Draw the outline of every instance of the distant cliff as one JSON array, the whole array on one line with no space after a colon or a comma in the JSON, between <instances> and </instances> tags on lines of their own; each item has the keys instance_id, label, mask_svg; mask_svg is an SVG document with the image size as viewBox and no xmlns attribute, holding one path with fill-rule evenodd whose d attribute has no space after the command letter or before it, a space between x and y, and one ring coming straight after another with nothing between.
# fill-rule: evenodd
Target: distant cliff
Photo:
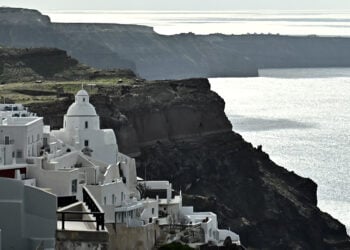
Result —
<instances>
[{"instance_id":1,"label":"distant cliff","mask_svg":"<svg viewBox=\"0 0 350 250\"><path fill-rule=\"evenodd\" d=\"M91 97L91 101L96 107L104 127L112 127L116 131L120 152L137 155L138 175L149 180L169 180L174 183L175 190L182 190L185 195L185 203L194 204L197 210L202 211L216 211L221 226L230 228L240 234L242 242L246 247L256 249L350 249L350 240L343 225L329 215L317 209L316 184L311 180L297 176L272 162L267 154L244 141L241 136L231 131L232 127L224 112L225 103L218 95L210 90L209 82L204 78L175 81L138 82L128 85L122 84L111 87L100 87L98 93ZM31 104L30 109L45 117L45 122L56 127L62 125L62 117L74 97L44 104Z\"/></svg>"},{"instance_id":2,"label":"distant cliff","mask_svg":"<svg viewBox=\"0 0 350 250\"><path fill-rule=\"evenodd\" d=\"M67 50L69 54L84 63L94 67L107 69L112 68L126 68L134 70L141 77L149 79L174 79L194 77L256 76L259 68L312 67L350 67L350 38L322 37L297 37L266 35L250 35L230 36L217 34L204 36L189 34L166 36L155 33L152 28L143 26L111 24L63 24L51 23L48 17L41 15L38 11L23 9L0 8L0 45L16 47L54 47Z\"/></svg>"},{"instance_id":3,"label":"distant cliff","mask_svg":"<svg viewBox=\"0 0 350 250\"><path fill-rule=\"evenodd\" d=\"M0 48L0 83L2 84L21 81L22 82L45 80L55 80L59 81L66 80L78 80L85 79L89 80L108 77L135 77L134 73L130 70L98 70L85 65L80 64L77 60L68 56L66 51L55 49L48 49L44 48L34 49L18 49Z\"/></svg>"}]
</instances>

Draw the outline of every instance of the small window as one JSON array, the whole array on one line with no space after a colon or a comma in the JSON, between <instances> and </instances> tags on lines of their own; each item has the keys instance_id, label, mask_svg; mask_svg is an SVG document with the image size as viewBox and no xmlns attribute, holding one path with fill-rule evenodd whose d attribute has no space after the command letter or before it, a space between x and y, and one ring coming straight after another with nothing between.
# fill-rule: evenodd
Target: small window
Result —
<instances>
[{"instance_id":1,"label":"small window","mask_svg":"<svg viewBox=\"0 0 350 250\"><path fill-rule=\"evenodd\" d=\"M88 121L85 121L85 129L88 129Z\"/></svg>"},{"instance_id":2,"label":"small window","mask_svg":"<svg viewBox=\"0 0 350 250\"><path fill-rule=\"evenodd\" d=\"M22 150L17 150L16 155L17 153L17 158L22 158L23 156Z\"/></svg>"},{"instance_id":3,"label":"small window","mask_svg":"<svg viewBox=\"0 0 350 250\"><path fill-rule=\"evenodd\" d=\"M72 193L76 193L77 191L77 179L73 179L75 180L72 180Z\"/></svg>"},{"instance_id":4,"label":"small window","mask_svg":"<svg viewBox=\"0 0 350 250\"><path fill-rule=\"evenodd\" d=\"M116 195L112 194L112 204L115 204L115 196Z\"/></svg>"},{"instance_id":5,"label":"small window","mask_svg":"<svg viewBox=\"0 0 350 250\"><path fill-rule=\"evenodd\" d=\"M107 201L106 195L104 198L104 205L106 205Z\"/></svg>"},{"instance_id":6,"label":"small window","mask_svg":"<svg viewBox=\"0 0 350 250\"><path fill-rule=\"evenodd\" d=\"M155 210L156 209L152 208L152 215L154 215Z\"/></svg>"},{"instance_id":7,"label":"small window","mask_svg":"<svg viewBox=\"0 0 350 250\"><path fill-rule=\"evenodd\" d=\"M84 146L87 147L89 146L89 140L85 140L84 142Z\"/></svg>"},{"instance_id":8,"label":"small window","mask_svg":"<svg viewBox=\"0 0 350 250\"><path fill-rule=\"evenodd\" d=\"M83 98L83 102L85 102L85 98Z\"/></svg>"},{"instance_id":9,"label":"small window","mask_svg":"<svg viewBox=\"0 0 350 250\"><path fill-rule=\"evenodd\" d=\"M5 145L9 145L10 143L10 137L9 136L5 136Z\"/></svg>"}]
</instances>

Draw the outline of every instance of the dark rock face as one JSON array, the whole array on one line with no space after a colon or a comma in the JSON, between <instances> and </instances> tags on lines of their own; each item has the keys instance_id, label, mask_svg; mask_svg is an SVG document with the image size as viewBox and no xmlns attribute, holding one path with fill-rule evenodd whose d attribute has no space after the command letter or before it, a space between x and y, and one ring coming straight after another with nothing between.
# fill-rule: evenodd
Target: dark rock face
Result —
<instances>
[{"instance_id":1,"label":"dark rock face","mask_svg":"<svg viewBox=\"0 0 350 250\"><path fill-rule=\"evenodd\" d=\"M329 67L350 67L350 47L349 38L307 37L296 37L268 35L255 35L229 36L217 34L205 36L199 36L192 34L184 34L172 36L165 36L155 33L152 28L143 26L110 24L64 24L50 23L49 18L33 10L0 8L0 44L7 46L24 48L31 47L53 47L63 49L83 63L94 67L106 69L115 68L126 68L131 69L143 78L150 79L179 79L195 77L255 76L260 68Z\"/></svg>"},{"instance_id":2,"label":"dark rock face","mask_svg":"<svg viewBox=\"0 0 350 250\"><path fill-rule=\"evenodd\" d=\"M216 94L210 91L209 82L204 79L190 79L182 81L142 82L131 86L118 85L112 88L101 88L99 93L91 98L99 113L104 127L113 127L117 134L120 151L127 153L137 153L138 174L146 179L169 180L174 183L175 189L182 190L185 195L184 203L195 205L197 211L213 211L217 213L221 227L230 228L240 234L242 242L247 248L264 249L350 249L350 240L343 225L317 208L316 185L313 181L298 176L278 166L270 160L268 155L243 140L241 136L233 132L231 125L224 113L224 101ZM46 116L45 122L50 122L57 127L71 100L60 103L51 103L47 105L32 105L30 109Z\"/></svg>"},{"instance_id":3,"label":"dark rock face","mask_svg":"<svg viewBox=\"0 0 350 250\"><path fill-rule=\"evenodd\" d=\"M92 79L110 77L127 77L131 78L135 77L134 73L130 70L98 70L81 64L75 59L67 55L66 51L55 49L46 48L24 49L18 49L0 48L0 82L5 83L21 81L46 80L67 80L88 79Z\"/></svg>"}]
</instances>

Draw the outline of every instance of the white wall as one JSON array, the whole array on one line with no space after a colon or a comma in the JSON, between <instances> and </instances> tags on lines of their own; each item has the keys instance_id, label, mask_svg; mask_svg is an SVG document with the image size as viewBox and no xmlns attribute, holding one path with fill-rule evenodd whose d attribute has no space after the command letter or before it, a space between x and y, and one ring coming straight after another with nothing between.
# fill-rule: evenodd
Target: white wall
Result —
<instances>
[{"instance_id":1,"label":"white wall","mask_svg":"<svg viewBox=\"0 0 350 250\"><path fill-rule=\"evenodd\" d=\"M2 245L3 249L37 249L39 243L43 242L43 247L53 249L55 245L56 217L56 197L53 195L36 188L25 186L21 181L10 179L0 178L0 227L2 231Z\"/></svg>"},{"instance_id":2,"label":"white wall","mask_svg":"<svg viewBox=\"0 0 350 250\"><path fill-rule=\"evenodd\" d=\"M28 173L29 178L35 178L37 182L37 186L44 188L49 188L52 192L58 196L69 196L76 195L76 193L72 193L72 181L76 179L77 181L77 186L79 183L79 169L63 170L59 171L45 170L38 166L32 166L28 165Z\"/></svg>"},{"instance_id":3,"label":"white wall","mask_svg":"<svg viewBox=\"0 0 350 250\"><path fill-rule=\"evenodd\" d=\"M143 201L144 206L144 210L141 215L141 219L145 221L147 225L148 221L149 223L149 218L158 218L159 216L159 204L158 200L149 200L149 199Z\"/></svg>"},{"instance_id":4,"label":"white wall","mask_svg":"<svg viewBox=\"0 0 350 250\"><path fill-rule=\"evenodd\" d=\"M4 140L5 136L9 136L10 140L14 140L13 148L11 154L14 152L17 158L17 151L22 151L22 157L16 159L16 163L24 163L26 158L34 156L39 156L40 152L40 148L42 147L43 143L43 118L38 118L32 122L27 124L11 125L0 125L0 140ZM22 119L21 117L16 119Z\"/></svg>"}]
</instances>

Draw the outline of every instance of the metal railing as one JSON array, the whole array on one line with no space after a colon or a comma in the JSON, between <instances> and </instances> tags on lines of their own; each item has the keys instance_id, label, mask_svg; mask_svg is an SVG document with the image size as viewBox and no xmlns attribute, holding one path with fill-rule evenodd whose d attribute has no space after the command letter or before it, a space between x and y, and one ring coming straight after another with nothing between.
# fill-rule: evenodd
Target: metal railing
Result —
<instances>
[{"instance_id":1,"label":"metal railing","mask_svg":"<svg viewBox=\"0 0 350 250\"><path fill-rule=\"evenodd\" d=\"M93 196L85 186L82 187L83 195L83 200L93 214L93 215L96 219L97 226L97 230L99 230L99 226L101 226L102 230L104 230L104 213L103 209L102 209L94 198Z\"/></svg>"},{"instance_id":2,"label":"metal railing","mask_svg":"<svg viewBox=\"0 0 350 250\"><path fill-rule=\"evenodd\" d=\"M95 222L96 224L96 230L99 231L101 227L101 230L104 230L104 213L96 212L90 212L70 211L65 211L63 212L57 212L57 214L61 216L60 217L62 224L60 225L62 225L61 229L64 230L65 230L65 222ZM92 220L80 218L67 218L66 214L67 215L77 215L82 217L85 215L91 215L96 218L94 219L90 219Z\"/></svg>"},{"instance_id":3,"label":"metal railing","mask_svg":"<svg viewBox=\"0 0 350 250\"><path fill-rule=\"evenodd\" d=\"M58 218L61 219L62 223L62 230L65 230L65 222L69 221L82 222L95 222L96 224L96 229L97 231L105 229L105 225L104 212L87 188L83 186L82 188L83 194L83 201L87 206L91 212L69 211L61 211L57 212ZM91 215L96 219L86 219L85 220L84 215Z\"/></svg>"}]
</instances>

